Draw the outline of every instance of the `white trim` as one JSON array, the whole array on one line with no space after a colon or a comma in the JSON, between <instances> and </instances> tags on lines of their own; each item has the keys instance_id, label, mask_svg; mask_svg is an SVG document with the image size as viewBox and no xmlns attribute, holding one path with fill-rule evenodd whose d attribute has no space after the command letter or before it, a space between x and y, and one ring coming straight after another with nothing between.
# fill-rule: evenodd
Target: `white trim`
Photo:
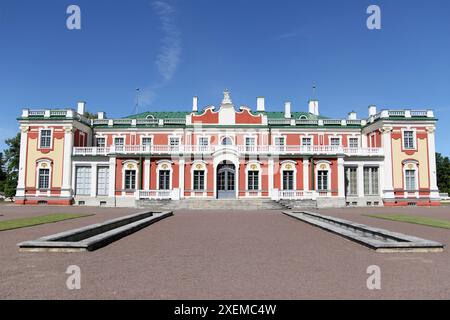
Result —
<instances>
[{"instance_id":1,"label":"white trim","mask_svg":"<svg viewBox=\"0 0 450 320\"><path fill-rule=\"evenodd\" d=\"M262 191L261 193L262 187L262 173L261 162L255 160L251 160L246 163L245 172L245 183L246 197L250 196L250 192L253 193L257 192L259 194L256 196L261 197L262 195ZM258 188L259 189L250 191L249 189L248 182L248 172L250 171L257 171L258 173ZM254 169L249 168L253 165L256 165L257 167L258 168Z\"/></svg>"},{"instance_id":2,"label":"white trim","mask_svg":"<svg viewBox=\"0 0 450 320\"><path fill-rule=\"evenodd\" d=\"M37 196L40 191L42 189L47 191L47 195L50 196L50 190L52 187L52 165L53 161L48 159L39 159L37 160L36 161L36 175L35 173L36 180L36 184L35 184ZM39 170L42 169L49 169L49 179L48 188L43 188L39 188ZM44 167L41 165L45 164L45 165L49 167Z\"/></svg>"},{"instance_id":3,"label":"white trim","mask_svg":"<svg viewBox=\"0 0 450 320\"><path fill-rule=\"evenodd\" d=\"M207 196L207 192L208 170L207 162L203 160L196 160L191 163L191 168L190 172L191 176L191 182L190 186L191 186L190 190L191 190L190 196L192 197L199 193L202 193L202 196L205 197ZM194 171L204 171L204 189L200 190L194 190ZM197 169L196 166L198 165L202 165L202 169Z\"/></svg>"},{"instance_id":4,"label":"white trim","mask_svg":"<svg viewBox=\"0 0 450 320\"><path fill-rule=\"evenodd\" d=\"M160 171L170 171L169 178L169 189L167 190L172 190L173 188L173 161L169 160L159 160L161 161L157 161L157 167L156 172L157 176L156 177L157 181L156 186L156 190L161 190L159 189L160 183ZM169 165L168 166L168 168L163 168L161 167L165 164Z\"/></svg>"},{"instance_id":5,"label":"white trim","mask_svg":"<svg viewBox=\"0 0 450 320\"><path fill-rule=\"evenodd\" d=\"M332 175L331 162L326 160L320 160L316 162L315 167L315 188L317 192L321 192L318 188L318 171L328 171L327 178L327 196L331 196L332 195L331 190L331 183ZM318 167L322 165L326 165L326 169L320 168Z\"/></svg>"},{"instance_id":6,"label":"white trim","mask_svg":"<svg viewBox=\"0 0 450 320\"><path fill-rule=\"evenodd\" d=\"M404 128L401 128L402 142L402 146L403 150L405 150L412 151L417 150L418 146L417 145L417 129L415 128L408 127ZM413 148L406 148L405 146L405 142L404 135L405 131L413 132Z\"/></svg>"},{"instance_id":7,"label":"white trim","mask_svg":"<svg viewBox=\"0 0 450 320\"><path fill-rule=\"evenodd\" d=\"M139 178L140 174L139 165L139 161L135 160L127 159L129 160L122 161L122 196L126 196L126 191L128 190L129 192L139 190L139 186L140 180ZM125 187L125 172L128 170L135 171L136 178L135 181L135 189L127 189ZM128 168L127 166L131 164L134 168Z\"/></svg>"},{"instance_id":8,"label":"white trim","mask_svg":"<svg viewBox=\"0 0 450 320\"><path fill-rule=\"evenodd\" d=\"M51 150L53 147L54 132L54 128L52 127L50 128L46 126L44 127L39 128L39 132L38 137L39 141L38 142L38 149ZM41 138L42 132L43 130L48 131L50 131L50 146L48 147L42 147L41 142Z\"/></svg>"},{"instance_id":9,"label":"white trim","mask_svg":"<svg viewBox=\"0 0 450 320\"><path fill-rule=\"evenodd\" d=\"M280 190L285 190L283 187L283 175L284 171L293 171L293 190L298 190L297 185L297 162L292 160L285 160L281 162L280 163ZM286 165L293 165L293 168L291 169L286 169Z\"/></svg>"}]
</instances>

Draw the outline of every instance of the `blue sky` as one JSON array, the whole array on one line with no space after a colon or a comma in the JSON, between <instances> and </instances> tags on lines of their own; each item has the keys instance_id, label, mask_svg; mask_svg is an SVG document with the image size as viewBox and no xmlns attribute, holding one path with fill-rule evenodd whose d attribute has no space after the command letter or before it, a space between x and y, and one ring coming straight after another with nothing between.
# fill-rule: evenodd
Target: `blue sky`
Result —
<instances>
[{"instance_id":1,"label":"blue sky","mask_svg":"<svg viewBox=\"0 0 450 320\"><path fill-rule=\"evenodd\" d=\"M294 111L306 111L313 83L317 85L321 113L331 117L343 118L354 109L360 117L366 117L368 104L374 104L381 108L435 109L439 121L437 135L437 150L450 156L450 147L446 140L450 133L450 0L413 1L409 0L383 1L376 0L308 1L171 0L152 1L148 0L119 1L101 0L48 0L44 1L2 0L0 4L0 132L0 149L4 147L3 140L17 133L17 118L22 108L51 108L74 107L79 99L86 101L89 112L106 111L109 117L121 117L133 113L136 87L143 88L140 110L190 110L193 95L198 95L202 106L211 104L218 105L224 88L230 88L234 104L255 107L257 96L266 96L266 108L273 111L282 110L285 99L292 101ZM372 4L380 5L382 14L382 29L374 32L366 28L366 8ZM69 31L66 27L66 9L72 3L81 7L82 30Z\"/></svg>"}]
</instances>

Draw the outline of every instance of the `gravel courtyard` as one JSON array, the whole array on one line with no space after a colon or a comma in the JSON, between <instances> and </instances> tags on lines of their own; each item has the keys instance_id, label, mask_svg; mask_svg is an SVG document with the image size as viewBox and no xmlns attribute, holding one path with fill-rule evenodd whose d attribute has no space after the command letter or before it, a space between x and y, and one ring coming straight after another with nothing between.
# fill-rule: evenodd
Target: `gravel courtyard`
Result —
<instances>
[{"instance_id":1,"label":"gravel courtyard","mask_svg":"<svg viewBox=\"0 0 450 320\"><path fill-rule=\"evenodd\" d=\"M412 298L419 299L450 298L450 248L442 253L415 253L389 254L377 253L357 244L284 215L279 211L176 211L174 216L161 221L95 252L81 253L19 253L16 243L136 212L137 209L58 207L37 207L2 205L0 209L0 220L28 217L53 213L92 213L94 216L9 231L0 232L0 299L243 299L363 299ZM363 214L382 213L423 215L450 220L450 207L434 208L362 208L317 210L317 212L429 239L450 245L450 230L370 218ZM381 290L371 291L366 288L367 268L370 264L381 267ZM74 264L81 268L81 290L66 289L66 268Z\"/></svg>"}]
</instances>

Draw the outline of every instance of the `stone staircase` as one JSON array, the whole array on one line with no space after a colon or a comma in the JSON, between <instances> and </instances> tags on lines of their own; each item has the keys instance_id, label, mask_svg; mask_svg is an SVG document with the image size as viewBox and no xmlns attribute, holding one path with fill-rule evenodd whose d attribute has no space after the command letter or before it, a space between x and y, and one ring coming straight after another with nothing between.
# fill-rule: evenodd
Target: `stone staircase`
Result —
<instances>
[{"instance_id":1,"label":"stone staircase","mask_svg":"<svg viewBox=\"0 0 450 320\"><path fill-rule=\"evenodd\" d=\"M278 203L283 206L287 209L315 209L318 207L317 202L316 200L292 200L282 199L284 200L279 200Z\"/></svg>"},{"instance_id":2,"label":"stone staircase","mask_svg":"<svg viewBox=\"0 0 450 320\"><path fill-rule=\"evenodd\" d=\"M141 208L150 208L155 211L162 210L238 210L242 211L257 210L282 210L287 208L284 205L270 199L196 199L185 199L177 201L171 200L136 200L136 207Z\"/></svg>"}]
</instances>

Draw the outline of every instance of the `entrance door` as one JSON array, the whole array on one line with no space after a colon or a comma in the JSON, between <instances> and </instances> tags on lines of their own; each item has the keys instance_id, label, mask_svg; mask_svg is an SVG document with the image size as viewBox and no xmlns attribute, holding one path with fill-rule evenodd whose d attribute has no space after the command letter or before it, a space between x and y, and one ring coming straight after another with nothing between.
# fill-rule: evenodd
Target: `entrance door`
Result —
<instances>
[{"instance_id":1,"label":"entrance door","mask_svg":"<svg viewBox=\"0 0 450 320\"><path fill-rule=\"evenodd\" d=\"M224 163L219 165L217 169L217 199L232 199L236 197L236 191L235 193L236 188L235 183L236 185L235 176L235 166L232 164Z\"/></svg>"}]
</instances>

